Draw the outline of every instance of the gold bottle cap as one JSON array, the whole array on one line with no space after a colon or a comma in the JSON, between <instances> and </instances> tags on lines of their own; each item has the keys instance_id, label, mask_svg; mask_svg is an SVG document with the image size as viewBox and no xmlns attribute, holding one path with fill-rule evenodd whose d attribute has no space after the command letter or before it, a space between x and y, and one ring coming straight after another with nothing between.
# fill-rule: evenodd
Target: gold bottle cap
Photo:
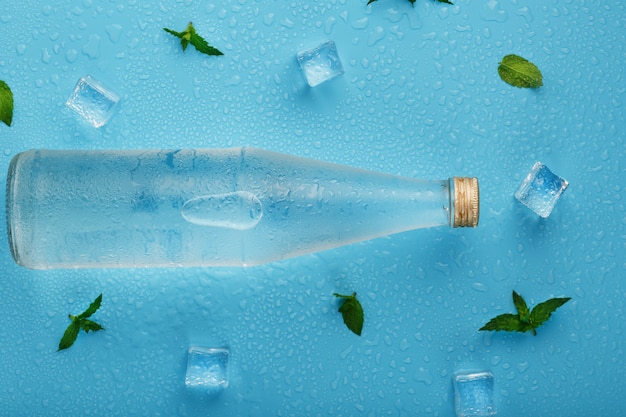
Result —
<instances>
[{"instance_id":1,"label":"gold bottle cap","mask_svg":"<svg viewBox=\"0 0 626 417\"><path fill-rule=\"evenodd\" d=\"M479 218L479 187L477 178L459 177L453 177L454 183L454 218L453 227L477 227Z\"/></svg>"}]
</instances>

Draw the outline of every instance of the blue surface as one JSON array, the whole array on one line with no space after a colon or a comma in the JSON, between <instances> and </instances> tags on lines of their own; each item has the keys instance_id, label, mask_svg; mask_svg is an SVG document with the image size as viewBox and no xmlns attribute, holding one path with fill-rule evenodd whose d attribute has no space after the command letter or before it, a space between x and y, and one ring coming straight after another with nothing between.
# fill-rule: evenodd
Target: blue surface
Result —
<instances>
[{"instance_id":1,"label":"blue surface","mask_svg":"<svg viewBox=\"0 0 626 417\"><path fill-rule=\"evenodd\" d=\"M0 283L0 416L136 415L227 416L454 415L453 373L466 368L490 369L494 376L495 403L499 415L617 416L626 414L623 398L626 375L624 316L626 310L625 121L626 7L619 1L458 0L454 6L420 0L413 6L402 0L305 2L237 1L203 2L73 1L5 0L0 15L0 78L8 83L15 95L13 127L0 126L0 168L4 173L12 156L22 150L43 147L65 149L225 147L247 145L406 176L441 179L454 175L478 176L481 183L481 222L475 230L431 229L412 232L256 268L101 270L34 272L14 265L6 244L0 248L3 277ZM185 390L186 354L190 345L230 347L230 386L216 398L199 398ZM534 335L477 332L492 316L513 311L512 288L533 305L555 295L573 297ZM100 130L79 122L65 104L77 80L88 73L121 96L120 111ZM513 198L514 192L537 159L571 183L548 219L541 219ZM311 90L300 73L294 54L327 38L335 41L346 74ZM496 72L500 58L514 52L539 65L545 84L537 91L517 89L502 82ZM107 331L80 336L73 348L57 353L57 344L68 322L67 313L79 313L102 291L103 303L96 317ZM332 292L358 292L366 315L362 338L345 329ZM207 40L226 54L210 58L190 49L183 53L177 40L160 30L163 26L181 31L190 20Z\"/></svg>"}]
</instances>

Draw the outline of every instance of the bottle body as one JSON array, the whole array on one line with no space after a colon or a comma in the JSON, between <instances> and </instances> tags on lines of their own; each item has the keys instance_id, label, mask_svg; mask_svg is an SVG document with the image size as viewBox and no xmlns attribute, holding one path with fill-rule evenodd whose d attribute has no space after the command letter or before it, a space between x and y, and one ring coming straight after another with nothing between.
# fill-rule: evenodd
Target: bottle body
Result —
<instances>
[{"instance_id":1,"label":"bottle body","mask_svg":"<svg viewBox=\"0 0 626 417\"><path fill-rule=\"evenodd\" d=\"M453 221L454 199L450 180L426 181L383 174L250 148L203 150L97 151L66 151L32 150L16 155L11 162L7 179L7 217L10 246L15 260L21 265L35 269L90 267L217 266L256 265L412 229L448 225Z\"/></svg>"}]
</instances>

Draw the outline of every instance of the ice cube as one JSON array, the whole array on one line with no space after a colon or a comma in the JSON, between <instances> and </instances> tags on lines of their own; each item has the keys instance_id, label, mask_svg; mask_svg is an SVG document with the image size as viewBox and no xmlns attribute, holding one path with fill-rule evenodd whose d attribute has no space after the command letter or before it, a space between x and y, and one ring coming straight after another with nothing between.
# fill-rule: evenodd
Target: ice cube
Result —
<instances>
[{"instance_id":1,"label":"ice cube","mask_svg":"<svg viewBox=\"0 0 626 417\"><path fill-rule=\"evenodd\" d=\"M560 196L568 186L568 181L552 173L549 168L540 162L536 162L518 189L515 194L516 199L542 217L547 218L550 214Z\"/></svg>"},{"instance_id":2,"label":"ice cube","mask_svg":"<svg viewBox=\"0 0 626 417\"><path fill-rule=\"evenodd\" d=\"M338 55L335 43L329 40L314 48L299 52L297 55L297 60L303 72L305 78L310 87L314 87L324 82L332 79L343 74L344 72L340 59Z\"/></svg>"},{"instance_id":3,"label":"ice cube","mask_svg":"<svg viewBox=\"0 0 626 417\"><path fill-rule=\"evenodd\" d=\"M225 388L229 385L228 372L229 353L229 348L210 348L198 346L191 346L188 352L187 368L185 382L186 386L191 389L201 390L211 394L217 393Z\"/></svg>"},{"instance_id":4,"label":"ice cube","mask_svg":"<svg viewBox=\"0 0 626 417\"><path fill-rule=\"evenodd\" d=\"M457 373L454 377L455 399L455 406L457 417L476 416L494 416L497 412L494 403L493 396L494 378L492 373L488 371L475 372Z\"/></svg>"},{"instance_id":5,"label":"ice cube","mask_svg":"<svg viewBox=\"0 0 626 417\"><path fill-rule=\"evenodd\" d=\"M79 80L71 95L66 103L67 106L85 119L89 123L97 128L104 126L113 114L120 99L118 95L107 89L98 81L87 75Z\"/></svg>"}]
</instances>

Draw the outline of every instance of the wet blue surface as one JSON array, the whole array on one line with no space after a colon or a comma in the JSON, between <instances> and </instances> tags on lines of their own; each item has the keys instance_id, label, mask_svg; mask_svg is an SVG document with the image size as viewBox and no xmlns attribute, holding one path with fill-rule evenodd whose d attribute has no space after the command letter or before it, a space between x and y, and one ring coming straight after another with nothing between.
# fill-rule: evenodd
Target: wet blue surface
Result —
<instances>
[{"instance_id":1,"label":"wet blue surface","mask_svg":"<svg viewBox=\"0 0 626 417\"><path fill-rule=\"evenodd\" d=\"M457 1L454 7L428 0L380 0L366 7L365 1L277 2L240 0L215 2L61 1L8 1L0 9L0 78L8 83L15 95L13 126L0 125L0 170L5 173L12 155L29 148L86 149L174 148L252 146L405 176L440 180L455 175L477 176L481 184L481 219L478 229L425 229L255 268L32 271L14 265L7 245L0 246L3 277L0 283L0 416L132 415L229 416L454 415L453 374L464 369L488 369L494 374L494 399L499 415L589 416L626 414L623 396L626 371L623 315L626 310L625 125L626 11L620 1ZM230 347L230 385L217 397L202 397L185 389L186 354L190 345ZM573 297L538 331L538 335L477 332L492 316L514 311L510 293L515 288L532 306L550 297ZM122 97L119 111L102 130L80 122L65 104L78 79L88 73ZM538 159L570 182L549 218L542 219L515 200L512 194ZM326 39L334 40L346 73L312 90L300 73L295 54ZM537 90L521 90L503 83L497 75L498 60L512 52L533 61L543 72L544 86ZM69 351L55 352L71 313L80 313L101 291L104 302L95 317L107 330L83 335ZM355 336L344 327L333 292L358 292L366 315L362 337ZM190 49L183 53L177 40L160 29L182 30L190 20L207 40L226 55L210 58Z\"/></svg>"}]
</instances>

